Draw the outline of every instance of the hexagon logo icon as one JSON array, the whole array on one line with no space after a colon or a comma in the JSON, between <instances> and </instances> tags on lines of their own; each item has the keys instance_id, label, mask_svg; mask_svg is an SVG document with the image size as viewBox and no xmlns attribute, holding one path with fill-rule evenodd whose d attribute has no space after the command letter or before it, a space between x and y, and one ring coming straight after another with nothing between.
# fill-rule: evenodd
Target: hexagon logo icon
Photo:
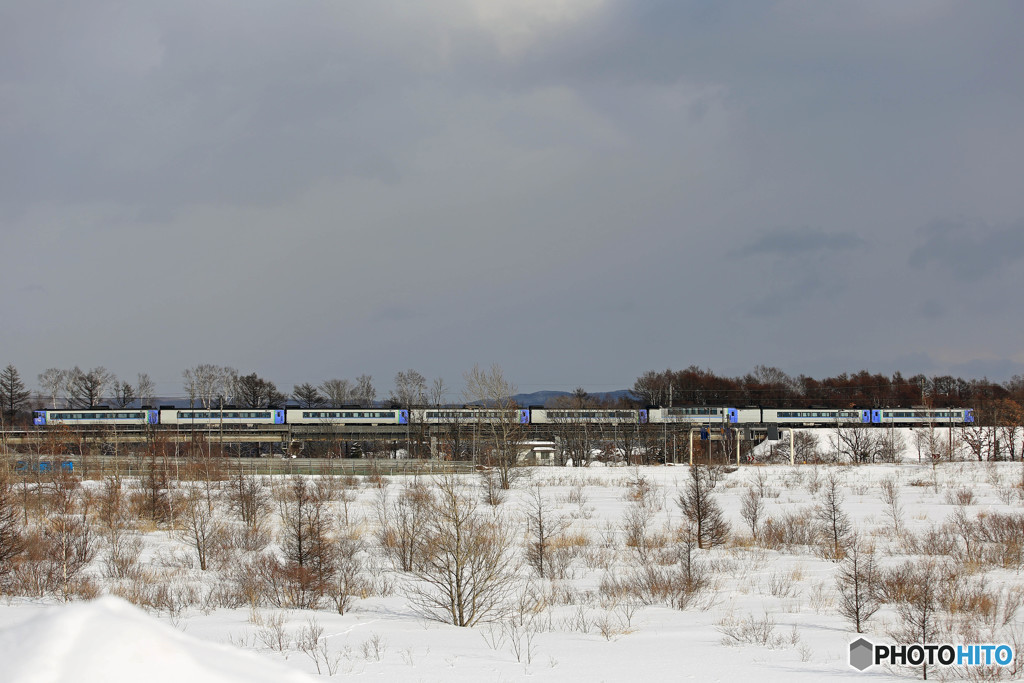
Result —
<instances>
[{"instance_id":1,"label":"hexagon logo icon","mask_svg":"<svg viewBox=\"0 0 1024 683\"><path fill-rule=\"evenodd\" d=\"M863 671L873 665L873 644L863 638L860 638L850 644L850 665L859 671Z\"/></svg>"}]
</instances>

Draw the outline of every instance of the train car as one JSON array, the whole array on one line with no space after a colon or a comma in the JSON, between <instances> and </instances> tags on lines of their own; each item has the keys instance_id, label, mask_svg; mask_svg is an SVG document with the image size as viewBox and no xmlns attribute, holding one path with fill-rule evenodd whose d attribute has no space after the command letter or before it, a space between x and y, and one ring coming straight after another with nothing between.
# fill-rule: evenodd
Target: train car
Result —
<instances>
[{"instance_id":1,"label":"train car","mask_svg":"<svg viewBox=\"0 0 1024 683\"><path fill-rule=\"evenodd\" d=\"M885 408L872 411L875 418L873 422L886 425L901 426L920 426L924 425L945 426L960 426L974 424L973 409L950 408L936 409L896 409Z\"/></svg>"},{"instance_id":2,"label":"train car","mask_svg":"<svg viewBox=\"0 0 1024 683\"><path fill-rule=\"evenodd\" d=\"M227 425L269 425L285 423L285 411L280 409L237 408L213 409L170 409L162 408L159 412L159 420L162 425L214 426Z\"/></svg>"},{"instance_id":3,"label":"train car","mask_svg":"<svg viewBox=\"0 0 1024 683\"><path fill-rule=\"evenodd\" d=\"M335 409L313 408L289 408L284 412L287 424L308 425L365 425L369 426L395 424L409 424L409 409L374 409L352 408Z\"/></svg>"},{"instance_id":4,"label":"train car","mask_svg":"<svg viewBox=\"0 0 1024 683\"><path fill-rule=\"evenodd\" d=\"M697 406L691 407L649 408L649 422L654 423L687 423L692 424L736 423L740 421L738 412L736 408L713 406Z\"/></svg>"},{"instance_id":5,"label":"train car","mask_svg":"<svg viewBox=\"0 0 1024 683\"><path fill-rule=\"evenodd\" d=\"M761 415L760 422L794 426L819 427L842 425L847 426L859 424L870 424L872 420L872 411L864 409L821 409L787 408L773 409L765 408L759 410Z\"/></svg>"},{"instance_id":6,"label":"train car","mask_svg":"<svg viewBox=\"0 0 1024 683\"><path fill-rule=\"evenodd\" d=\"M530 409L530 424L563 424L584 423L609 424L647 424L649 415L647 409L635 410L611 409Z\"/></svg>"},{"instance_id":7,"label":"train car","mask_svg":"<svg viewBox=\"0 0 1024 683\"><path fill-rule=\"evenodd\" d=\"M158 424L159 417L157 410L143 409L115 409L102 408L77 410L67 409L34 411L33 424L38 426L59 425L79 426L94 425L135 425Z\"/></svg>"},{"instance_id":8,"label":"train car","mask_svg":"<svg viewBox=\"0 0 1024 683\"><path fill-rule=\"evenodd\" d=\"M530 424L530 410L524 409L499 410L479 408L423 408L410 410L410 417L415 422L422 422L430 424L470 424L474 423L497 424L515 422L519 424Z\"/></svg>"}]
</instances>

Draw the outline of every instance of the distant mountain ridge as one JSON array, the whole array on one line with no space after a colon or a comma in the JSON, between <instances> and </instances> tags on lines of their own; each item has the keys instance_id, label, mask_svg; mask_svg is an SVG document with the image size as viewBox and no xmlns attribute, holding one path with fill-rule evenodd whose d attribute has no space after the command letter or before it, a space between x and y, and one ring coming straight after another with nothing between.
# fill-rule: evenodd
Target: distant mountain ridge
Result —
<instances>
[{"instance_id":1,"label":"distant mountain ridge","mask_svg":"<svg viewBox=\"0 0 1024 683\"><path fill-rule=\"evenodd\" d=\"M538 391L538 392L518 394L511 397L521 406L543 406L550 400L560 397L571 397L574 392L564 391ZM632 399L634 395L628 390L625 389L608 392L590 393L589 396L595 399L602 400L618 400L623 398Z\"/></svg>"}]
</instances>

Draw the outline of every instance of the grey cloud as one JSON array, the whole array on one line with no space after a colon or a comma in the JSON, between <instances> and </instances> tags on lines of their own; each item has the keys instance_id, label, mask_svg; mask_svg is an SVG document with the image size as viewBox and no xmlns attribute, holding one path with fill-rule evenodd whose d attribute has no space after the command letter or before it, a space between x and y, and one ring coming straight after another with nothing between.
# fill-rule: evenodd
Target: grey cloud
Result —
<instances>
[{"instance_id":1,"label":"grey cloud","mask_svg":"<svg viewBox=\"0 0 1024 683\"><path fill-rule=\"evenodd\" d=\"M300 8L266 3L258 10L243 2L214 6L185 2L168 9L138 5L123 11L101 1L88 10L48 5L20 5L0 33L8 52L17 51L0 75L14 106L7 117L10 134L0 137L0 200L8 209L41 201L110 201L156 209L200 202L268 203L297 193L319 178L355 175L392 179L396 176L395 155L434 126L416 98L414 88L421 75L412 54L402 56L405 30L391 23L392 34L374 28L374 21L386 18L389 11L355 7L343 16L316 2ZM27 24L39 32L34 42L14 39ZM107 28L102 17L118 18ZM142 59L146 68L130 68Z\"/></svg>"},{"instance_id":2,"label":"grey cloud","mask_svg":"<svg viewBox=\"0 0 1024 683\"><path fill-rule=\"evenodd\" d=\"M920 94L947 95L950 81L971 78L975 92L1005 86L1012 78L1012 68L986 73L987 55L949 49L948 36L954 34L968 42L1008 44L1014 32L1013 23L1024 18L1024 9L1009 3L978 8L942 3L899 3L907 8L898 22L883 6L894 3L855 3L840 7L812 3L768 2L709 3L703 0L654 0L641 3L611 2L604 11L559 40L540 45L518 68L533 69L575 80L601 80L611 82L723 82L735 85L737 98L775 90L780 96L760 103L795 110L811 105L820 113L853 104L860 108L889 104L894 100L915 100Z\"/></svg>"},{"instance_id":3,"label":"grey cloud","mask_svg":"<svg viewBox=\"0 0 1024 683\"><path fill-rule=\"evenodd\" d=\"M936 319L941 318L947 311L949 307L934 299L929 299L920 305L920 312L925 316L929 318Z\"/></svg>"},{"instance_id":4,"label":"grey cloud","mask_svg":"<svg viewBox=\"0 0 1024 683\"><path fill-rule=\"evenodd\" d=\"M846 278L833 273L826 276L818 266L810 264L805 267L789 269L787 273L772 276L763 288L753 290L744 299L740 309L747 315L763 318L777 316L781 313L793 314L813 306L827 306L829 302L834 302L843 299L849 286Z\"/></svg>"},{"instance_id":5,"label":"grey cloud","mask_svg":"<svg viewBox=\"0 0 1024 683\"><path fill-rule=\"evenodd\" d=\"M1008 225L990 226L981 222L953 221L937 221L920 230L921 242L911 253L908 263L919 268L931 266L961 281L974 282L993 275L1024 260L1024 219Z\"/></svg>"},{"instance_id":6,"label":"grey cloud","mask_svg":"<svg viewBox=\"0 0 1024 683\"><path fill-rule=\"evenodd\" d=\"M42 295L49 294L48 288L41 284L37 283L30 283L18 287L17 290L20 293L32 295Z\"/></svg>"},{"instance_id":7,"label":"grey cloud","mask_svg":"<svg viewBox=\"0 0 1024 683\"><path fill-rule=\"evenodd\" d=\"M422 312L411 307L398 304L382 305L378 310L371 318L374 322L393 323L406 323L418 317Z\"/></svg>"},{"instance_id":8,"label":"grey cloud","mask_svg":"<svg viewBox=\"0 0 1024 683\"><path fill-rule=\"evenodd\" d=\"M47 289L0 302L4 349L27 377L53 365L107 366L128 377L141 370L176 383L182 368L203 361L257 369L283 384L324 374L389 376L408 367L456 381L472 362L501 362L515 382L597 384L660 367L699 364L740 373L763 361L818 374L883 365L892 358L965 357L1019 358L1023 326L1011 293L1022 285L1012 219L1024 215L1024 199L1013 181L1023 174L1021 3L860 3L579 0L557 3L572 19L552 23L516 14L548 5L507 0L416 0L282 3L269 0L156 3L54 1L0 5L0 232L8 259L0 270L0 289L41 282ZM963 212L971 217L969 232L907 229ZM988 250L1001 268L1001 291L987 287L982 256ZM82 305L115 292L121 306Z\"/></svg>"},{"instance_id":9,"label":"grey cloud","mask_svg":"<svg viewBox=\"0 0 1024 683\"><path fill-rule=\"evenodd\" d=\"M859 235L847 232L827 233L821 228L801 227L795 228L779 227L759 232L753 241L736 249L734 254L745 257L768 254L797 257L810 253L846 251L865 248L866 241Z\"/></svg>"},{"instance_id":10,"label":"grey cloud","mask_svg":"<svg viewBox=\"0 0 1024 683\"><path fill-rule=\"evenodd\" d=\"M1024 363L1005 358L997 358L993 359L976 359L949 366L949 373L956 376L980 378L985 377L991 380L1001 382L1006 381L1017 375L1024 375Z\"/></svg>"}]
</instances>

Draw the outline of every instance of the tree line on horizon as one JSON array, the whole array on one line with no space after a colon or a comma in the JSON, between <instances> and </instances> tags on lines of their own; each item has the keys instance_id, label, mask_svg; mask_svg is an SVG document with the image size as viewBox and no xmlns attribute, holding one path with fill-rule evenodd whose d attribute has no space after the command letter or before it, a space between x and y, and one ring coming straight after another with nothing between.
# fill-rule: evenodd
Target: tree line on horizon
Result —
<instances>
[{"instance_id":1,"label":"tree line on horizon","mask_svg":"<svg viewBox=\"0 0 1024 683\"><path fill-rule=\"evenodd\" d=\"M1024 377L1016 375L1006 382L1000 383L986 379L966 379L949 375L929 376L922 374L905 377L898 371L889 376L865 370L818 379L805 375L792 376L777 368L760 365L742 377L727 377L693 365L683 370L647 371L637 380L631 390L637 401L646 405L669 406L713 405L724 406L768 406L780 408L803 408L818 407L835 409L896 407L911 408L973 408L977 419L984 421L1018 419L1024 402Z\"/></svg>"},{"instance_id":2,"label":"tree line on horizon","mask_svg":"<svg viewBox=\"0 0 1024 683\"><path fill-rule=\"evenodd\" d=\"M767 406L783 408L876 408L885 407L974 408L979 420L1004 420L1024 407L1024 377L1017 375L1005 382L941 375L929 377L921 373L906 378L898 371L889 376L864 370L821 378L789 374L775 367L758 365L748 374L731 377L694 365L681 370L645 371L629 389L630 396L591 395L581 387L546 402L549 408L680 406ZM295 385L290 393L280 391L275 383L252 373L245 375L228 366L200 364L182 371L184 395L194 407L212 408L227 405L245 408L263 408L291 403L304 407L374 406L379 403L372 376L364 374L353 380L332 378L318 384L304 383ZM16 367L11 363L0 371L0 411L5 425L27 421L32 409L48 406L82 408L111 405L121 408L137 405L153 405L155 385L146 373L139 373L135 383L120 379L102 366L87 370L50 368L37 376L40 391L34 394L27 388ZM411 369L395 373L394 386L383 402L400 406L445 405L449 388L441 377L430 382L420 373Z\"/></svg>"}]
</instances>

